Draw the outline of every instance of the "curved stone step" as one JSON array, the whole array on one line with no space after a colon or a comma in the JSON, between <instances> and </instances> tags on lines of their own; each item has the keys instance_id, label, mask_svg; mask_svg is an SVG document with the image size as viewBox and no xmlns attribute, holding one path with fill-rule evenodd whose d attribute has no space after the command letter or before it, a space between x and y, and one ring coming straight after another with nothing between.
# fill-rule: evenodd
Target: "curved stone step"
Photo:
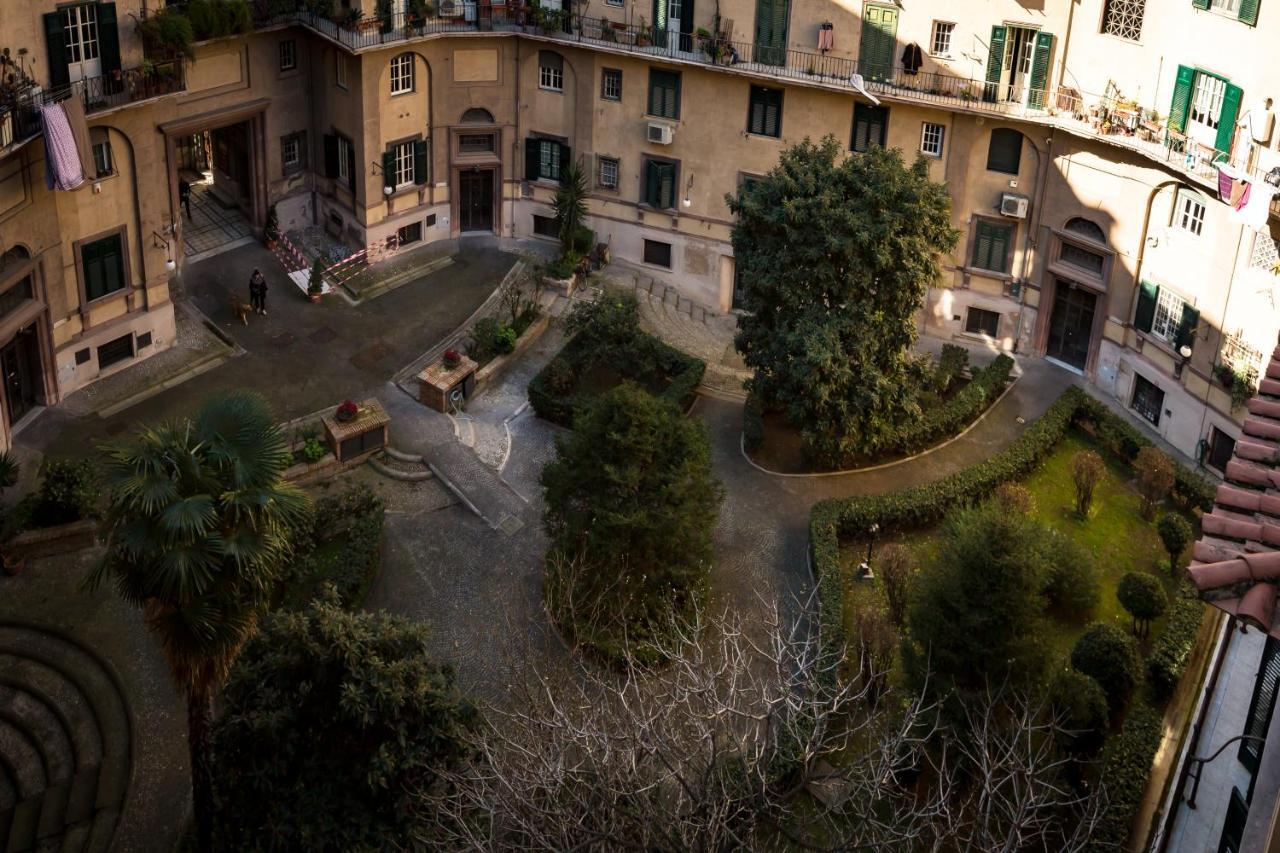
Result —
<instances>
[{"instance_id":1,"label":"curved stone step","mask_svg":"<svg viewBox=\"0 0 1280 853\"><path fill-rule=\"evenodd\" d=\"M0 759L0 840L5 839L3 817L17 802L16 786L5 763Z\"/></svg>"},{"instance_id":2,"label":"curved stone step","mask_svg":"<svg viewBox=\"0 0 1280 853\"><path fill-rule=\"evenodd\" d=\"M416 470L393 466L373 455L368 461L370 466L381 475L395 480L407 482L419 482L429 479L433 476L431 471L420 464L416 466ZM410 463L402 462L397 464L406 466Z\"/></svg>"},{"instance_id":3,"label":"curved stone step","mask_svg":"<svg viewBox=\"0 0 1280 853\"><path fill-rule=\"evenodd\" d=\"M0 761L4 762L15 785L17 798L19 802L39 797L47 786L47 778L45 774L44 761L37 746L29 737L27 733L0 719Z\"/></svg>"},{"instance_id":4,"label":"curved stone step","mask_svg":"<svg viewBox=\"0 0 1280 853\"><path fill-rule=\"evenodd\" d=\"M75 770L75 754L70 737L58 715L38 695L6 685L0 685L0 720L5 720L15 727L28 732L29 738L41 752L47 778L53 783L70 780Z\"/></svg>"},{"instance_id":5,"label":"curved stone step","mask_svg":"<svg viewBox=\"0 0 1280 853\"><path fill-rule=\"evenodd\" d=\"M61 845L57 848L60 853L82 853L86 848L91 829L91 822L82 822L68 827L63 835Z\"/></svg>"},{"instance_id":6,"label":"curved stone step","mask_svg":"<svg viewBox=\"0 0 1280 853\"><path fill-rule=\"evenodd\" d=\"M402 451L390 445L385 445L383 450L386 455L395 460L406 463L419 464L425 464L425 458L420 454L415 454Z\"/></svg>"},{"instance_id":7,"label":"curved stone step","mask_svg":"<svg viewBox=\"0 0 1280 853\"><path fill-rule=\"evenodd\" d=\"M95 815L89 830L89 834L83 849L87 853L110 853L112 839L119 816L119 811L115 809L101 809Z\"/></svg>"},{"instance_id":8,"label":"curved stone step","mask_svg":"<svg viewBox=\"0 0 1280 853\"><path fill-rule=\"evenodd\" d=\"M79 688L56 669L38 661L16 657L0 651L0 684L7 688L19 690L35 697L59 717L60 727L70 740L76 768L99 765L102 759L101 733L90 702Z\"/></svg>"}]
</instances>

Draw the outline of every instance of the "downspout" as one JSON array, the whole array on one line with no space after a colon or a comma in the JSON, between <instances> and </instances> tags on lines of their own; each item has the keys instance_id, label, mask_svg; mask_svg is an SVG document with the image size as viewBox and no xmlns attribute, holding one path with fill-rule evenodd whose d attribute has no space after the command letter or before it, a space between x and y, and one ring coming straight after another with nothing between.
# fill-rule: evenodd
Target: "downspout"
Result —
<instances>
[{"instance_id":1,"label":"downspout","mask_svg":"<svg viewBox=\"0 0 1280 853\"><path fill-rule=\"evenodd\" d=\"M519 181L516 177L522 173L516 170L517 155L520 148L520 138L521 83L520 79L521 71L521 39L517 35L514 40L516 49L515 54L516 67L515 76L515 131L511 146L512 152L511 164L512 168L512 191L510 225L510 232L512 240L516 239L515 219L515 206L519 196Z\"/></svg>"},{"instance_id":2,"label":"downspout","mask_svg":"<svg viewBox=\"0 0 1280 853\"><path fill-rule=\"evenodd\" d=\"M1020 279L1020 293L1017 326L1017 334L1014 339L1013 352L1017 353L1022 334L1026 303L1026 291L1032 252L1038 245L1036 236L1042 226L1043 216L1043 201L1049 163L1052 161L1052 149L1056 130L1051 128L1049 137L1046 141L1046 149L1043 155L1035 145L1032 146L1037 156L1037 182L1033 204L1035 223L1028 228L1025 238Z\"/></svg>"}]
</instances>

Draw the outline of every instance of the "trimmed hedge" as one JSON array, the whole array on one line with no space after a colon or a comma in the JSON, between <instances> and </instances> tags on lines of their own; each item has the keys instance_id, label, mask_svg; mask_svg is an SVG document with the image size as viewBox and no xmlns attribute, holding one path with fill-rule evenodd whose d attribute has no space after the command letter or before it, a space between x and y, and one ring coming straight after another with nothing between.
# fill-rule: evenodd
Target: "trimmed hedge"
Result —
<instances>
[{"instance_id":1,"label":"trimmed hedge","mask_svg":"<svg viewBox=\"0 0 1280 853\"><path fill-rule=\"evenodd\" d=\"M301 526L294 534L294 557L286 570L281 605L285 610L305 608L329 582L336 587L341 606L347 610L355 610L361 606L379 572L381 561L381 547L385 504L369 486L359 485L338 494L325 496L317 501L308 523Z\"/></svg>"},{"instance_id":2,"label":"trimmed hedge","mask_svg":"<svg viewBox=\"0 0 1280 853\"><path fill-rule=\"evenodd\" d=\"M584 396L577 393L575 385L577 376L594 364L601 362L609 363L624 379L643 380L643 376L637 374L632 364L623 364L610 361L611 352L599 352L583 343L581 337L575 336L528 384L528 397L532 408L539 417L564 427L571 427L574 413L586 400ZM645 360L656 367L657 372L670 378L670 383L659 396L685 412L691 406L706 368L705 362L687 354L646 333L637 331L635 345L644 351Z\"/></svg>"},{"instance_id":3,"label":"trimmed hedge","mask_svg":"<svg viewBox=\"0 0 1280 853\"><path fill-rule=\"evenodd\" d=\"M764 440L763 403L759 395L749 391L743 412L743 445L746 452L752 453L759 449Z\"/></svg>"},{"instance_id":4,"label":"trimmed hedge","mask_svg":"<svg viewBox=\"0 0 1280 853\"><path fill-rule=\"evenodd\" d=\"M1205 606L1197 594L1193 585L1184 579L1179 585L1164 631L1154 643L1147 665L1147 682L1156 698L1164 698L1172 694L1183 674L1203 618Z\"/></svg>"},{"instance_id":5,"label":"trimmed hedge","mask_svg":"<svg viewBox=\"0 0 1280 853\"><path fill-rule=\"evenodd\" d=\"M1162 737L1162 715L1146 703L1137 703L1129 710L1119 734L1110 738L1103 750L1100 778L1107 794L1107 805L1090 837L1088 850L1119 850L1128 839L1132 822L1148 784L1154 759Z\"/></svg>"},{"instance_id":6,"label":"trimmed hedge","mask_svg":"<svg viewBox=\"0 0 1280 853\"><path fill-rule=\"evenodd\" d=\"M1013 359L1001 353L992 363L985 368L975 371L969 384L941 406L924 411L920 418L903 425L892 439L890 450L906 454L915 453L959 433L973 422L990 403L996 399L1005 386L1014 365Z\"/></svg>"},{"instance_id":7,"label":"trimmed hedge","mask_svg":"<svg viewBox=\"0 0 1280 853\"><path fill-rule=\"evenodd\" d=\"M864 538L873 522L882 534L888 530L923 526L938 521L955 506L988 497L1000 484L1027 474L1056 447L1068 428L1079 421L1092 422L1105 448L1115 447L1125 461L1130 461L1141 447L1152 443L1101 403L1076 386L1071 386L1032 424L1004 450L978 464L938 480L896 492L819 501L812 509L810 523L810 555L818 587L820 638L827 652L845 648L842 605L843 587L839 563L839 540ZM1207 480L1175 463L1177 477L1172 498L1184 508L1211 509L1215 489Z\"/></svg>"},{"instance_id":8,"label":"trimmed hedge","mask_svg":"<svg viewBox=\"0 0 1280 853\"><path fill-rule=\"evenodd\" d=\"M953 344L943 344L932 378L932 383L935 391L940 394L945 393L956 378L968 367L969 353L967 349L961 346Z\"/></svg>"}]
</instances>

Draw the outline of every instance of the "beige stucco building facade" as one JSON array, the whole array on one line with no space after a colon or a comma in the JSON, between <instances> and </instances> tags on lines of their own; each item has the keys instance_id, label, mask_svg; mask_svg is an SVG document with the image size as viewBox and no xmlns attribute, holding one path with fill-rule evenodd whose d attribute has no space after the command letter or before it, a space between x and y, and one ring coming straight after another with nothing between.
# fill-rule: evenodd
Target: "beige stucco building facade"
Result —
<instances>
[{"instance_id":1,"label":"beige stucco building facade","mask_svg":"<svg viewBox=\"0 0 1280 853\"><path fill-rule=\"evenodd\" d=\"M24 355L38 379L0 389L2 444L27 410L166 347L175 328L168 281L184 264L179 176L193 134L225 133L236 158L214 177L256 229L274 203L284 229L316 224L373 259L477 233L513 240L545 240L559 171L571 158L584 165L591 189L589 224L614 254L714 311L734 311L736 284L726 194L771 168L783 148L806 137L836 136L851 152L882 144L928 157L933 176L951 189L954 225L964 234L920 316L921 332L1057 359L1133 410L1179 449L1221 466L1239 429L1222 363L1246 377L1275 342L1275 217L1246 221L1219 192L1218 162L1265 193L1263 177L1280 159L1267 103L1279 75L1265 57L1280 20L1254 0L1184 0L1149 16L1143 0L891 4L774 0L603 1L561 21L522 6L445 0L425 19L393 2L391 19L378 20L375 0L353 0L331 18L303 12L257 17L254 33L203 41L160 82L136 28L158 5L140 0L79 5L42 1L6 10L0 34L40 90L7 105L9 129L0 132L0 288L32 287L30 300L0 319L0 362L15 336L36 340L36 357ZM29 106L70 93L85 100L92 137L110 143L111 168L76 191L45 190L44 148ZM103 294L96 251L118 234L121 285ZM70 49L85 14L99 23L97 66Z\"/></svg>"}]
</instances>

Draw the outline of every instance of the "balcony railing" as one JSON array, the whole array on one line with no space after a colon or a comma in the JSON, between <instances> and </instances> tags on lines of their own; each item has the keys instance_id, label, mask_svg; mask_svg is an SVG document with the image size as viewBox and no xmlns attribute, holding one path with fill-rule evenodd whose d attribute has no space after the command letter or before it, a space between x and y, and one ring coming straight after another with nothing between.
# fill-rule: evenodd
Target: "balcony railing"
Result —
<instances>
[{"instance_id":1,"label":"balcony railing","mask_svg":"<svg viewBox=\"0 0 1280 853\"><path fill-rule=\"evenodd\" d=\"M184 66L181 60L171 60L82 80L54 89L29 92L0 105L0 151L16 143L24 143L41 132L39 107L74 97L81 97L87 115L185 90Z\"/></svg>"}]
</instances>

